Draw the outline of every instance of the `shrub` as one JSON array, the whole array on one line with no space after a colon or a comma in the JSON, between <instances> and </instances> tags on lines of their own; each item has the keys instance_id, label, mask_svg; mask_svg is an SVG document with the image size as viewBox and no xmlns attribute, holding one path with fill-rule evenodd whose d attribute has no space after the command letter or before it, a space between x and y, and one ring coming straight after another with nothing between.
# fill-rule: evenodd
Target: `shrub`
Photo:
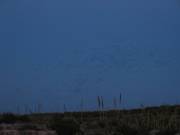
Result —
<instances>
[{"instance_id":1,"label":"shrub","mask_svg":"<svg viewBox=\"0 0 180 135\"><path fill-rule=\"evenodd\" d=\"M80 127L79 125L75 120L71 119L64 119L60 117L56 116L52 119L50 126L50 128L51 128L56 131L58 135L74 135L78 132L80 131Z\"/></svg>"},{"instance_id":2,"label":"shrub","mask_svg":"<svg viewBox=\"0 0 180 135\"><path fill-rule=\"evenodd\" d=\"M5 113L1 116L0 123L13 124L17 121L18 117L15 115L11 113Z\"/></svg>"},{"instance_id":3,"label":"shrub","mask_svg":"<svg viewBox=\"0 0 180 135\"><path fill-rule=\"evenodd\" d=\"M11 113L5 113L3 114L2 114L0 119L0 123L13 124L17 122L30 122L30 120L29 116L25 115L20 116L22 115L15 115Z\"/></svg>"},{"instance_id":4,"label":"shrub","mask_svg":"<svg viewBox=\"0 0 180 135\"><path fill-rule=\"evenodd\" d=\"M103 120L102 120L98 122L98 124L100 127L101 128L105 128L106 126L106 122Z\"/></svg>"},{"instance_id":5,"label":"shrub","mask_svg":"<svg viewBox=\"0 0 180 135\"><path fill-rule=\"evenodd\" d=\"M116 132L117 132L124 135L138 135L138 130L127 125L123 124L119 126L118 125Z\"/></svg>"},{"instance_id":6,"label":"shrub","mask_svg":"<svg viewBox=\"0 0 180 135\"><path fill-rule=\"evenodd\" d=\"M173 135L177 133L177 131L176 130L172 130L166 129L167 130L162 130L156 135Z\"/></svg>"},{"instance_id":7,"label":"shrub","mask_svg":"<svg viewBox=\"0 0 180 135\"><path fill-rule=\"evenodd\" d=\"M31 121L28 115L23 115L18 117L18 121L23 122L30 122Z\"/></svg>"}]
</instances>

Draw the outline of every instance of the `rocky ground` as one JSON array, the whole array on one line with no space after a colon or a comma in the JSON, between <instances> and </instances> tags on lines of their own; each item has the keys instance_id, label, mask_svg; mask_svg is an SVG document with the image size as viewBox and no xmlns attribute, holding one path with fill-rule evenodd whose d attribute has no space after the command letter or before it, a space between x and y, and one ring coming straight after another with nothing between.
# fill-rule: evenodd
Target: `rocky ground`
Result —
<instances>
[{"instance_id":1,"label":"rocky ground","mask_svg":"<svg viewBox=\"0 0 180 135\"><path fill-rule=\"evenodd\" d=\"M0 135L57 135L56 131L55 131L48 129L47 128L45 125L41 125L33 124L28 123L28 124L23 123L19 124L21 123L16 124L18 123L14 124L0 124Z\"/></svg>"}]
</instances>

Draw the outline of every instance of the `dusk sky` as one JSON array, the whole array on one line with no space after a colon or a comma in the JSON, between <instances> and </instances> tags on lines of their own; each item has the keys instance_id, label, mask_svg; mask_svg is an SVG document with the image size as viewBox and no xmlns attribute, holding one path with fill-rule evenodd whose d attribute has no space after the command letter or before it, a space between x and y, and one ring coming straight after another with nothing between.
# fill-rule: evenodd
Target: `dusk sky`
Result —
<instances>
[{"instance_id":1,"label":"dusk sky","mask_svg":"<svg viewBox=\"0 0 180 135\"><path fill-rule=\"evenodd\" d=\"M66 104L68 109L75 110L79 109L81 99L84 99L85 108L90 110L96 108L96 96L101 95L104 97L106 109L112 107L112 99L122 93L123 100L122 107L127 108L138 107L142 104L149 106L164 104L180 104L180 0L0 0L0 100L0 111L16 111L17 105L22 109L26 106L32 108L40 102L43 106L43 111L62 111L63 105Z\"/></svg>"}]
</instances>

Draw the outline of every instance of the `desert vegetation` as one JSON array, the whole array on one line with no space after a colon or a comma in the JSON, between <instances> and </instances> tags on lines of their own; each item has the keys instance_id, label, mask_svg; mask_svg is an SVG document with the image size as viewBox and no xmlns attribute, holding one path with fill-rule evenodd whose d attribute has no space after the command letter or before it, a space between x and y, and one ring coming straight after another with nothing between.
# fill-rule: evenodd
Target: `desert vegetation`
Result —
<instances>
[{"instance_id":1,"label":"desert vegetation","mask_svg":"<svg viewBox=\"0 0 180 135\"><path fill-rule=\"evenodd\" d=\"M119 109L105 111L102 107L102 99L101 97L97 98L99 107L98 111L88 112L82 111L84 112L75 112L53 113L40 113L25 115L17 115L9 113L1 114L0 119L0 123L6 124L25 123L31 123L30 125L22 126L21 130L22 129L33 129L37 130L37 126L32 125L39 125L44 126L51 130L55 131L59 135L178 135L180 132L180 106L178 105L170 106L166 105L157 107L150 107L137 109L127 110L117 110Z\"/></svg>"}]
</instances>

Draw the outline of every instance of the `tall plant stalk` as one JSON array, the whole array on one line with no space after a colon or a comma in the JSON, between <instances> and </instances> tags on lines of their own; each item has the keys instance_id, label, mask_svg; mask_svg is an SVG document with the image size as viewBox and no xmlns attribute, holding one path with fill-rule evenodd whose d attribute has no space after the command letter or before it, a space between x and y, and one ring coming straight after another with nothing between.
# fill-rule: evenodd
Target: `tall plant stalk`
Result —
<instances>
[{"instance_id":1,"label":"tall plant stalk","mask_svg":"<svg viewBox=\"0 0 180 135\"><path fill-rule=\"evenodd\" d=\"M105 112L104 107L104 100L102 96L101 97L101 105L102 111L101 109L102 113L102 119L106 118L105 117L105 113L104 110Z\"/></svg>"},{"instance_id":2,"label":"tall plant stalk","mask_svg":"<svg viewBox=\"0 0 180 135\"><path fill-rule=\"evenodd\" d=\"M99 96L97 96L97 102L99 114L99 119L101 119L101 111L100 113L101 109L100 111L101 105L101 101Z\"/></svg>"}]
</instances>

